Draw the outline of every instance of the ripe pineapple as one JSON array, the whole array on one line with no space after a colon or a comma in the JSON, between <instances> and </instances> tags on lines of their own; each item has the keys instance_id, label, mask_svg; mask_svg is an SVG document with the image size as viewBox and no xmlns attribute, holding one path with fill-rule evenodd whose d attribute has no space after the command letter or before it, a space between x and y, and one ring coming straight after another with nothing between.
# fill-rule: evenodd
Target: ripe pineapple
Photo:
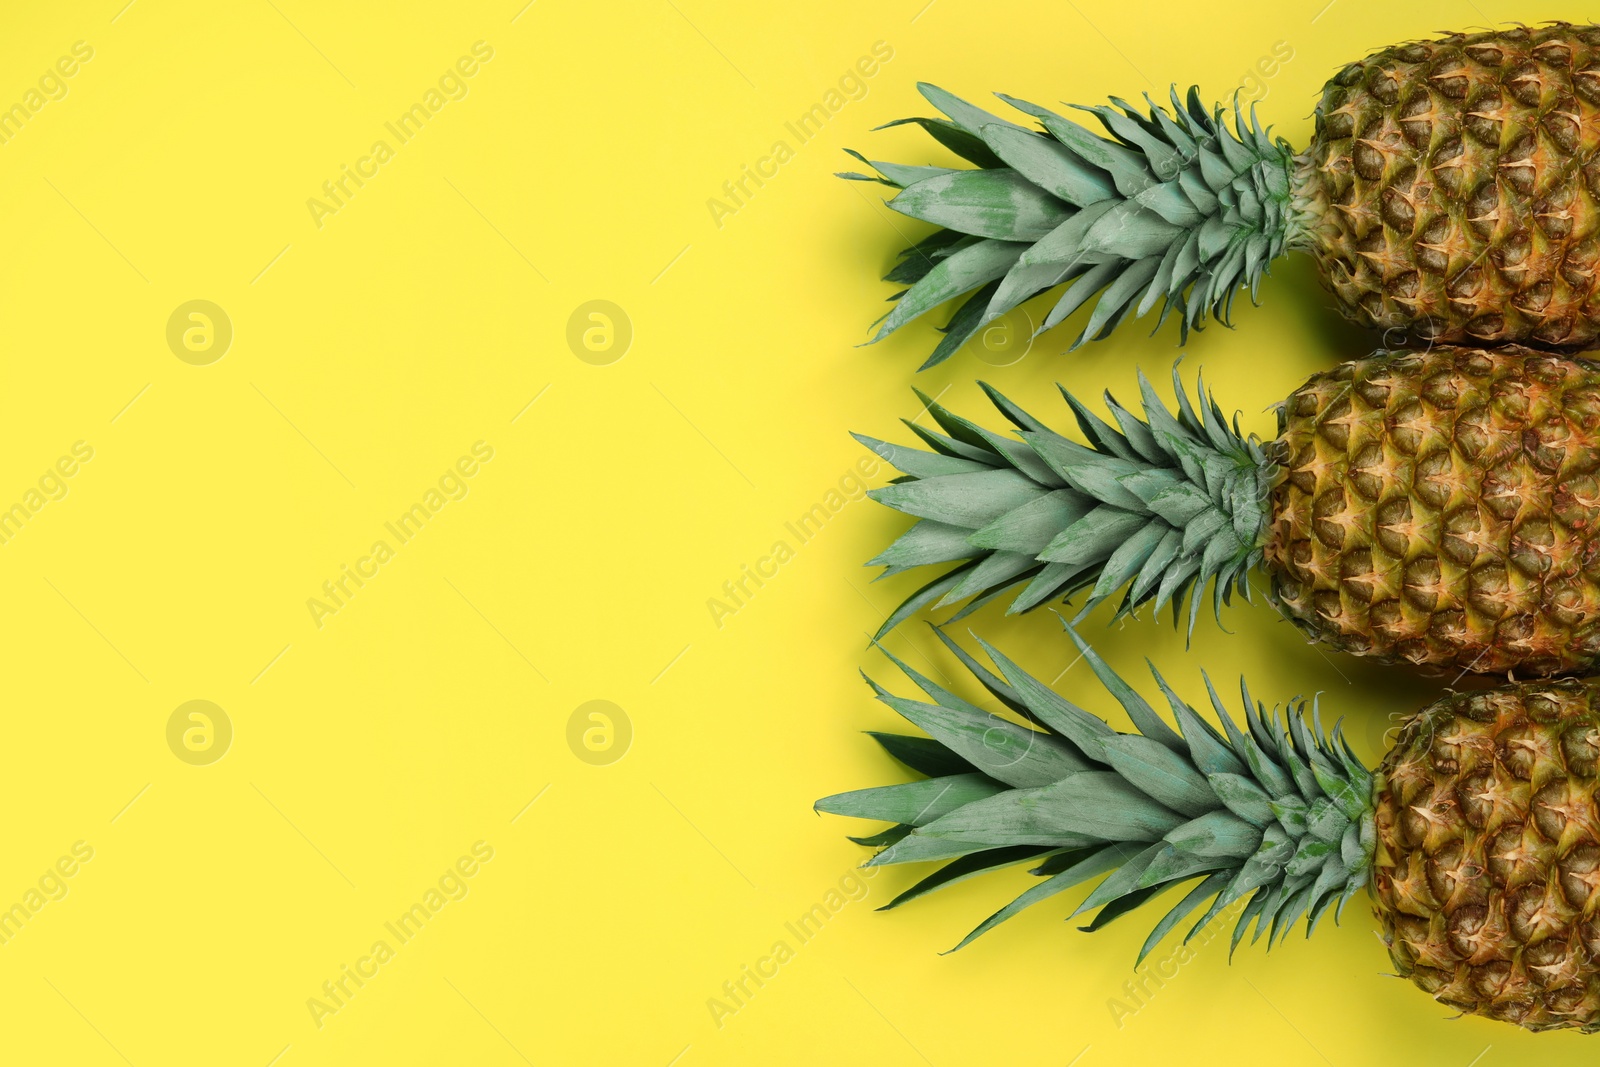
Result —
<instances>
[{"instance_id":1,"label":"ripe pineapple","mask_svg":"<svg viewBox=\"0 0 1600 1067\"><path fill-rule=\"evenodd\" d=\"M1300 154L1234 107L1231 131L1220 107L1208 113L1194 88L1183 103L1173 90L1170 113L1151 101L1148 116L1123 101L1090 108L1110 136L1097 135L1046 109L1002 94L1000 98L1041 123L1042 133L1000 118L923 83L922 94L949 119L910 118L978 170L868 162L882 177L844 173L899 189L889 207L943 228L908 251L886 279L907 285L873 341L951 298L966 296L925 367L947 359L982 326L1040 292L1071 282L1039 330L1049 329L1100 294L1074 347L1162 304L1161 318L1176 310L1182 334L1202 326L1208 310L1226 324L1238 288L1256 289L1269 263L1290 248L1312 254L1344 314L1357 322L1437 341L1582 346L1600 338L1600 241L1600 27L1557 23L1450 36L1389 47L1348 66L1323 88L1312 143Z\"/></svg>"},{"instance_id":2,"label":"ripe pineapple","mask_svg":"<svg viewBox=\"0 0 1600 1067\"><path fill-rule=\"evenodd\" d=\"M1235 948L1250 926L1276 944L1304 916L1309 934L1331 905L1337 918L1352 895L1367 884L1394 966L1444 1005L1533 1029L1600 1027L1600 682L1569 679L1448 695L1411 718L1375 773L1367 770L1335 730L1324 735L1313 700L1309 726L1303 700L1271 716L1244 691L1245 729L1239 729L1206 679L1221 733L1155 676L1179 727L1175 731L1073 632L1096 676L1126 710L1138 733L1121 733L1054 693L985 643L997 676L940 632L941 637L991 694L1032 726L989 714L895 660L934 703L903 699L872 683L878 697L931 737L874 734L889 753L927 779L825 797L819 811L892 822L891 829L858 842L886 846L868 865L949 860L886 905L890 908L972 875L1027 861L1044 879L983 922L957 948L1032 904L1110 871L1071 914L1100 910L1083 930L1094 930L1179 884L1189 890L1155 926L1139 952L1139 962L1184 918L1211 901L1185 940L1235 902L1248 898L1231 936Z\"/></svg>"},{"instance_id":3,"label":"ripe pineapple","mask_svg":"<svg viewBox=\"0 0 1600 1067\"><path fill-rule=\"evenodd\" d=\"M1175 371L1176 418L1141 375L1143 420L1107 398L1115 429L1067 394L1089 448L1054 433L987 385L990 398L1020 432L1021 441L987 431L927 402L944 435L909 423L932 453L858 436L906 476L871 493L875 500L921 520L874 560L892 574L923 565L963 562L910 596L886 622L879 636L925 606L974 599L956 618L1017 585L1012 613L1089 587L1085 610L1123 588L1119 617L1153 600L1157 611L1170 602L1176 618L1187 592L1191 630L1208 582L1217 615L1236 589L1249 600L1251 570L1261 566L1272 576L1270 599L1308 634L1345 651L1437 669L1542 675L1585 668L1600 657L1600 364L1509 347L1488 351L1443 346L1426 352L1378 352L1314 376L1279 408L1279 437L1265 445L1229 426L1213 399L1191 404Z\"/></svg>"}]
</instances>

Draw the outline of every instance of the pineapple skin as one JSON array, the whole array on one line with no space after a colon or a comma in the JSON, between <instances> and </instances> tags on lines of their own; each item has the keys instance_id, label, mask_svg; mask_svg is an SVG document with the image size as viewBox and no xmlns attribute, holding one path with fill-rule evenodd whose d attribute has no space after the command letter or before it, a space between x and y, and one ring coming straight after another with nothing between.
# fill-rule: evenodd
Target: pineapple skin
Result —
<instances>
[{"instance_id":1,"label":"pineapple skin","mask_svg":"<svg viewBox=\"0 0 1600 1067\"><path fill-rule=\"evenodd\" d=\"M1397 971L1446 1005L1535 1030L1562 1028L1600 1029L1600 816L1595 797L1600 746L1600 682L1565 679L1447 696L1408 720L1374 780L1376 850L1372 894L1383 937Z\"/></svg>"},{"instance_id":2,"label":"pineapple skin","mask_svg":"<svg viewBox=\"0 0 1600 1067\"><path fill-rule=\"evenodd\" d=\"M1445 347L1410 353L1377 353L1314 376L1279 408L1280 435L1265 451L1279 466L1272 488L1264 557L1282 611L1313 635L1345 651L1434 669L1538 676L1592 667L1600 656L1600 365L1514 347L1486 350Z\"/></svg>"},{"instance_id":3,"label":"pineapple skin","mask_svg":"<svg viewBox=\"0 0 1600 1067\"><path fill-rule=\"evenodd\" d=\"M1298 158L1293 180L1297 235L1291 243L1311 253L1343 313L1354 322L1424 340L1485 343L1520 342L1546 347L1582 347L1600 338L1600 158L1600 27L1558 23L1446 37L1392 46L1350 65L1326 85L1316 113L1315 139ZM1392 332L1385 344L1400 344Z\"/></svg>"}]
</instances>

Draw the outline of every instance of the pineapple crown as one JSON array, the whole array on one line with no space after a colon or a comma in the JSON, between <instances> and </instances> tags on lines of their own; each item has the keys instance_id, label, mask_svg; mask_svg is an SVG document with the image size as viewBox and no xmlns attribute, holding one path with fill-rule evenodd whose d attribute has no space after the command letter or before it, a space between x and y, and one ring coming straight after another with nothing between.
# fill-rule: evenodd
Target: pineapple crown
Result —
<instances>
[{"instance_id":1,"label":"pineapple crown","mask_svg":"<svg viewBox=\"0 0 1600 1067\"><path fill-rule=\"evenodd\" d=\"M900 165L849 154L878 171L878 176L845 171L845 179L879 182L899 190L887 206L942 228L905 252L886 280L907 285L871 341L880 339L941 303L965 296L922 370L948 359L981 327L1038 294L1070 282L1037 332L1050 329L1100 295L1074 347L1106 336L1130 314L1139 318L1161 302L1159 325L1176 309L1182 338L1202 327L1208 310L1227 326L1237 289L1248 286L1254 301L1262 273L1294 237L1298 223L1291 196L1292 147L1243 115L1235 93L1232 130L1220 105L1208 113L1194 87L1183 104L1173 86L1170 112L1147 98L1148 114L1113 96L1114 107L1071 105L1096 116L1109 136L1098 135L1047 109L999 93L1001 99L1041 123L1039 132L998 117L922 82L918 90L948 118L909 118L886 125L916 124L977 169Z\"/></svg>"},{"instance_id":2,"label":"pineapple crown","mask_svg":"<svg viewBox=\"0 0 1600 1067\"><path fill-rule=\"evenodd\" d=\"M1171 727L1068 626L1096 677L1124 708L1138 732L1122 733L1055 693L979 638L999 675L986 668L936 627L939 637L991 695L1029 725L988 713L885 653L934 703L897 697L867 678L877 697L930 736L872 734L898 761L928 777L917 781L838 794L816 802L822 812L889 821L891 828L857 843L885 847L867 865L949 860L884 906L889 909L968 877L1023 862L1037 862L1031 873L1045 878L973 929L957 949L1029 906L1103 874L1107 875L1070 916L1100 909L1082 930L1093 931L1171 888L1193 883L1181 900L1157 922L1139 951L1139 962L1180 922L1210 899L1185 941L1230 905L1248 896L1231 937L1234 948L1254 921L1253 943L1267 930L1270 949L1304 916L1309 934L1332 904L1337 918L1350 898L1368 881L1374 846L1373 778L1335 728L1325 735L1315 702L1296 699L1282 715L1255 703L1241 679L1245 728L1228 715L1208 677L1204 680L1223 733L1204 720L1150 667L1179 728Z\"/></svg>"},{"instance_id":3,"label":"pineapple crown","mask_svg":"<svg viewBox=\"0 0 1600 1067\"><path fill-rule=\"evenodd\" d=\"M944 434L905 422L933 451L928 452L854 435L905 475L870 493L874 500L921 520L867 565L883 565L885 578L916 567L962 561L911 595L885 620L878 638L925 606L972 601L949 620L954 622L1012 587L1023 586L1008 612L1025 612L1050 598L1092 588L1079 617L1122 588L1118 618L1153 600L1157 611L1170 602L1178 622L1184 598L1191 589L1187 629L1192 632L1205 586L1211 582L1217 616L1235 588L1250 601L1249 572L1262 561L1270 484L1276 468L1255 439L1228 422L1198 377L1192 404L1174 367L1176 414L1170 412L1141 371L1139 375L1143 420L1105 394L1116 428L1094 415L1073 394L1060 389L1090 445L1080 445L1052 431L985 383L979 385L1019 432L1020 441L981 428L917 394Z\"/></svg>"}]
</instances>

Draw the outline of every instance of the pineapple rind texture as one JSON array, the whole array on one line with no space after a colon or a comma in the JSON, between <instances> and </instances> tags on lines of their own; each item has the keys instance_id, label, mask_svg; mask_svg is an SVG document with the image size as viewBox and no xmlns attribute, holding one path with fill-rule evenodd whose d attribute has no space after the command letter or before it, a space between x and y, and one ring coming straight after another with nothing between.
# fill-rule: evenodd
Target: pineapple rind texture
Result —
<instances>
[{"instance_id":1,"label":"pineapple rind texture","mask_svg":"<svg viewBox=\"0 0 1600 1067\"><path fill-rule=\"evenodd\" d=\"M1448 36L1389 47L1347 67L1323 89L1313 141L1299 158L1294 178L1297 227L1292 244L1311 252L1344 314L1360 323L1437 341L1492 343L1519 341L1547 347L1579 347L1600 339L1600 158L1600 27L1556 24Z\"/></svg>"},{"instance_id":2,"label":"pineapple rind texture","mask_svg":"<svg viewBox=\"0 0 1600 1067\"><path fill-rule=\"evenodd\" d=\"M1441 346L1422 353L1376 353L1313 377L1280 408L1280 436L1267 450L1279 466L1273 490L1266 560L1280 608L1314 635L1346 651L1438 669L1541 675L1590 667L1600 655L1600 365L1510 347L1488 351Z\"/></svg>"},{"instance_id":3,"label":"pineapple rind texture","mask_svg":"<svg viewBox=\"0 0 1600 1067\"><path fill-rule=\"evenodd\" d=\"M834 795L817 802L818 811L891 822L891 828L858 843L887 846L868 865L944 860L951 861L890 901L893 908L959 879L1031 860L1041 881L969 933L962 946L1030 905L1099 876L1108 875L1073 911L1073 916L1100 909L1084 930L1094 930L1172 888L1187 884L1188 892L1155 924L1138 955L1141 960L1179 923L1209 902L1185 941L1236 901L1245 900L1231 938L1235 947L1254 923L1253 942L1266 932L1270 949L1304 917L1308 934L1331 907L1336 914L1369 881L1373 843L1373 778L1335 729L1324 734L1313 702L1296 701L1281 715L1254 702L1243 688L1244 729L1229 714L1207 679L1207 688L1222 731L1205 720L1151 668L1178 727L1171 726L1068 627L1096 678L1121 704L1138 731L1124 734L1059 696L980 639L998 674L983 666L942 632L938 635L995 699L1031 725L990 714L889 656L934 703L902 699L868 679L880 699L932 737L874 734L889 752L928 779Z\"/></svg>"},{"instance_id":4,"label":"pineapple rind texture","mask_svg":"<svg viewBox=\"0 0 1600 1067\"><path fill-rule=\"evenodd\" d=\"M1376 851L1372 892L1385 943L1399 972L1451 1007L1539 1030L1568 1027L1600 1030L1600 809L1596 802L1600 753L1600 683L1568 679L1448 695L1410 720L1383 761L1375 786Z\"/></svg>"},{"instance_id":5,"label":"pineapple rind texture","mask_svg":"<svg viewBox=\"0 0 1600 1067\"><path fill-rule=\"evenodd\" d=\"M1094 307L1073 347L1107 336L1122 322L1161 307L1158 325L1176 311L1182 340L1211 314L1228 325L1233 299L1243 287L1255 298L1260 278L1291 240L1293 150L1234 104L1231 130L1222 107L1208 111L1193 88L1184 102L1173 88L1170 110L1147 99L1147 112L1113 97L1114 106L1076 107L1097 117L1106 132L1099 135L1043 107L1001 95L1003 100L1040 124L1034 130L988 113L933 86L921 84L922 94L949 118L904 119L887 125L915 123L978 169L899 165L852 154L878 174L842 173L843 178L879 182L898 191L887 206L910 217L944 227L907 250L885 280L907 285L871 340L877 341L948 300L964 297L923 369L950 358L980 328L1034 296L1068 284L1038 329L1042 334L1085 306Z\"/></svg>"}]
</instances>

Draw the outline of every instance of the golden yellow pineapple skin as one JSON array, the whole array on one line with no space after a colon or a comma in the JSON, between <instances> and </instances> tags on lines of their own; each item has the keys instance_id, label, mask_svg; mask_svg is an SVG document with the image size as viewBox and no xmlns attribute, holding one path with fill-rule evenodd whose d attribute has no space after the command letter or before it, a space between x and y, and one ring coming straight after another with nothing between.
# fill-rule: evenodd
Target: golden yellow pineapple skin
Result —
<instances>
[{"instance_id":1,"label":"golden yellow pineapple skin","mask_svg":"<svg viewBox=\"0 0 1600 1067\"><path fill-rule=\"evenodd\" d=\"M1587 668L1600 658L1600 365L1514 347L1483 351L1445 346L1421 352L1369 356L1311 378L1280 409L1280 436L1267 449L1279 465L1272 491L1264 560L1282 610L1314 635L1346 651L1443 670L1541 675Z\"/></svg>"},{"instance_id":2,"label":"golden yellow pineapple skin","mask_svg":"<svg viewBox=\"0 0 1600 1067\"><path fill-rule=\"evenodd\" d=\"M1398 971L1441 1001L1459 1009L1538 1030L1565 1027L1600 1029L1600 811L1596 803L1600 754L1600 682L1565 679L1447 696L1409 720L1381 766L1374 785L1376 847L1372 891L1385 942Z\"/></svg>"},{"instance_id":3,"label":"golden yellow pineapple skin","mask_svg":"<svg viewBox=\"0 0 1600 1067\"><path fill-rule=\"evenodd\" d=\"M1411 337L1458 342L1509 342L1576 348L1600 337L1600 159L1600 27L1556 24L1451 36L1389 47L1347 67L1326 86L1318 108L1314 141L1298 158L1294 187L1302 232L1294 241L1318 259L1323 278L1347 316L1373 328L1405 330Z\"/></svg>"}]
</instances>

